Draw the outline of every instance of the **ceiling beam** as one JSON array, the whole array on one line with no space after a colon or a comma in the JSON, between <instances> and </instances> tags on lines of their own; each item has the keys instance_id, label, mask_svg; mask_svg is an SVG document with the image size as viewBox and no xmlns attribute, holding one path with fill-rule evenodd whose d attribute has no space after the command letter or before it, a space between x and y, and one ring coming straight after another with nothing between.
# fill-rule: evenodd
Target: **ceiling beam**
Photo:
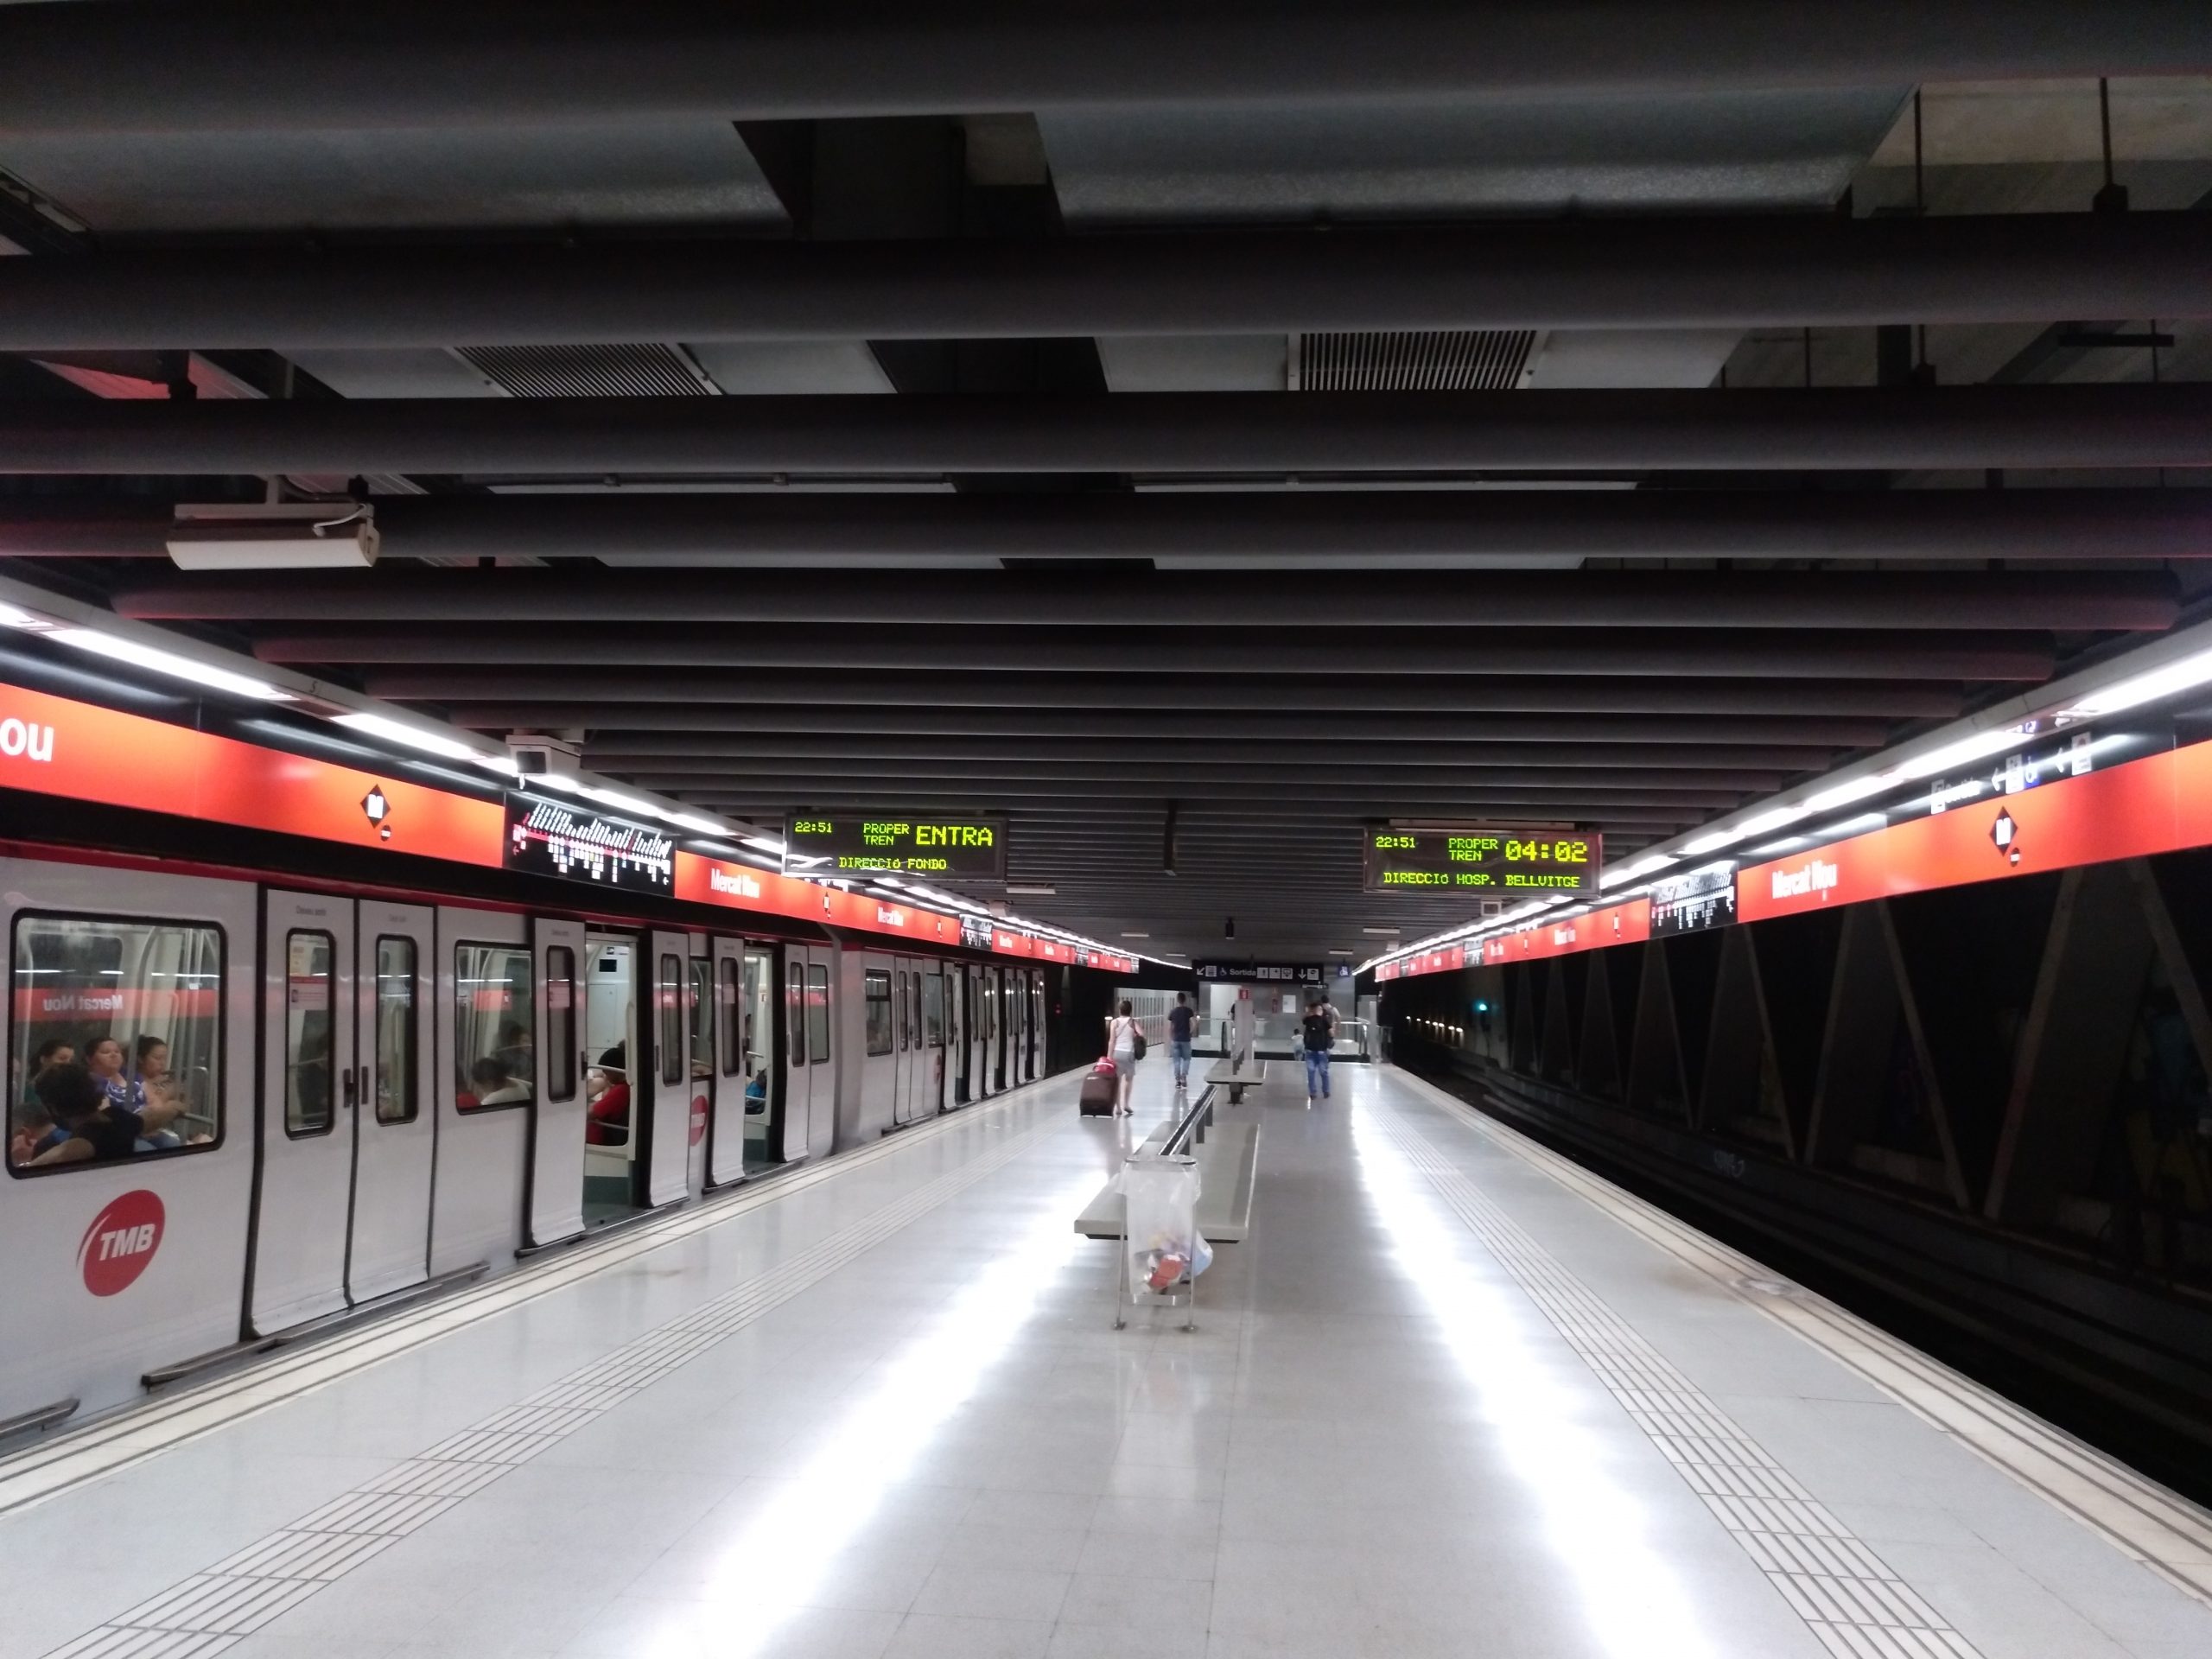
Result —
<instances>
[{"instance_id":1,"label":"ceiling beam","mask_svg":"<svg viewBox=\"0 0 2212 1659\"><path fill-rule=\"evenodd\" d=\"M1229 232L1149 232L1027 240L734 240L124 251L0 263L0 350L429 347L722 340L954 340L1378 329L1746 327L2044 321L2080 315L2194 318L2212 312L2212 215L2140 213L1849 219L1830 214L1680 219L1631 217L1500 219L1473 226ZM0 111L22 108L10 60L0 32ZM0 7L0 31L11 21L54 7ZM325 67L345 56L324 40L308 60ZM310 92L319 81L294 64L284 73ZM191 79L161 64L165 83ZM119 54L95 54L101 72Z\"/></svg>"},{"instance_id":2,"label":"ceiling beam","mask_svg":"<svg viewBox=\"0 0 2212 1659\"><path fill-rule=\"evenodd\" d=\"M403 622L893 623L1160 629L1295 626L1313 620L1315 596L1300 585L1256 583L1241 572L1190 572L1150 603L1129 605L1130 583L1151 574L1138 563L1127 571L884 572L862 583L797 570L669 575L573 569L378 569L280 575L264 571L183 577L119 589L111 601L118 614L149 620ZM2030 573L1626 571L1371 572L1331 589L1325 610L1333 626L1609 627L2165 630L2178 615L2175 578L2164 571Z\"/></svg>"},{"instance_id":3,"label":"ceiling beam","mask_svg":"<svg viewBox=\"0 0 2212 1659\"><path fill-rule=\"evenodd\" d=\"M821 763L882 760L909 763L996 761L1023 766L1058 762L1234 765L1257 760L1310 760L1316 739L1303 717L1287 713L1264 739L1243 739L1233 745L1162 733L1146 740L1116 740L1088 734L1064 734L1048 740L813 735L721 739L661 735L588 742L583 763L594 769L675 761L683 768L796 760ZM1834 751L1820 747L1594 744L1485 743L1472 731L1458 742L1344 742L1332 752L1331 766L1355 769L1414 765L1536 766L1586 772L1621 766L1741 772L1796 771L1826 766Z\"/></svg>"},{"instance_id":4,"label":"ceiling beam","mask_svg":"<svg viewBox=\"0 0 2212 1659\"><path fill-rule=\"evenodd\" d=\"M2202 467L2212 454L2212 385L2185 384L2111 385L1313 393L1122 393L1111 397L952 395L486 399L106 401L0 406L0 473L38 474L493 474L510 477L1041 473L1327 474L1365 471L1912 470Z\"/></svg>"},{"instance_id":5,"label":"ceiling beam","mask_svg":"<svg viewBox=\"0 0 2212 1659\"><path fill-rule=\"evenodd\" d=\"M1879 746L1894 734L1890 721L1866 718L1769 715L1480 714L1401 714L1388 721L1301 708L1294 721L1277 713L1192 707L1167 713L1103 717L1092 707L1007 709L876 705L815 707L775 704L534 703L453 703L444 715L454 724L493 733L577 729L590 732L594 747L691 733L709 738L797 740L810 746L842 739L947 738L1004 743L1025 740L1150 741L1166 738L1250 741L1338 741L1385 748L1411 743L1503 743L1573 747L1586 745L1685 746L1835 750Z\"/></svg>"},{"instance_id":6,"label":"ceiling beam","mask_svg":"<svg viewBox=\"0 0 2212 1659\"><path fill-rule=\"evenodd\" d=\"M1159 564L1237 568L1476 568L1501 561L1775 559L2101 562L2212 558L2212 492L2185 487L1984 490L1280 490L926 493L654 493L379 497L374 504L386 557L588 559L613 567L985 566L1007 559L1150 558ZM171 513L164 501L129 508L100 498L28 499L0 505L0 555L164 558ZM0 261L0 280L10 267L48 262Z\"/></svg>"},{"instance_id":7,"label":"ceiling beam","mask_svg":"<svg viewBox=\"0 0 2212 1659\"><path fill-rule=\"evenodd\" d=\"M259 0L178 9L158 0L133 0L84 17L67 6L0 8L0 135L168 134L408 127L609 124L1103 109L1195 104L1434 99L1487 92L1519 98L1915 85L1923 80L2202 73L2212 61L2204 9L2186 0L2120 0L2088 9L2072 0L1961 0L1919 9L1853 0L1778 12L1756 0L1705 0L1659 10L1620 0L1560 0L1540 8L1390 1L1349 10L1305 0L1191 9L1162 0L1014 8L958 0L920 9L851 3L775 14L649 0L610 14L578 0L549 0L533 8L530 29L429 0L396 0L338 16Z\"/></svg>"},{"instance_id":8,"label":"ceiling beam","mask_svg":"<svg viewBox=\"0 0 2212 1659\"><path fill-rule=\"evenodd\" d=\"M1312 762L1285 757L1271 761L1173 761L1141 757L1125 761L1004 761L1001 759L944 759L940 757L867 757L851 761L788 756L760 761L726 761L664 754L636 761L607 761L616 772L652 772L658 779L687 779L691 788L709 783L732 788L760 772L797 772L812 779L847 779L847 785L915 779L995 783L1097 783L1098 786L1140 785L1170 794L1185 783L1292 783L1312 774ZM1435 786L1440 790L1536 790L1543 794L1622 790L1767 794L1783 785L1781 774L1730 767L1573 767L1570 766L1375 766L1346 769L1340 776L1350 791Z\"/></svg>"},{"instance_id":9,"label":"ceiling beam","mask_svg":"<svg viewBox=\"0 0 2212 1659\"><path fill-rule=\"evenodd\" d=\"M772 709L778 705L869 708L888 703L914 709L1084 711L1103 723L1140 711L1261 711L1282 719L1286 685L1276 677L1210 676L1201 683L1166 679L1126 664L1109 675L824 671L752 672L702 670L676 675L595 665L585 680L571 667L479 667L466 662L368 670L363 677L368 695L403 702L493 697L564 709L586 691L608 721L657 720L671 709ZM1503 713L1835 718L1953 718L1966 707L1960 685L1930 679L1885 682L1718 679L1706 673L1662 681L1510 678L1494 675L1358 677L1333 672L1300 681L1298 706L1313 713L1404 714L1424 717ZM599 663L604 652L595 650L581 660Z\"/></svg>"},{"instance_id":10,"label":"ceiling beam","mask_svg":"<svg viewBox=\"0 0 2212 1659\"><path fill-rule=\"evenodd\" d=\"M1719 638L1698 630L1636 630L1602 634L1538 629L1475 644L1448 631L1288 629L1227 639L1191 630L1154 630L1126 641L1082 630L793 626L757 630L669 626L613 632L604 627L338 629L262 637L252 646L261 661L289 664L488 664L566 665L601 663L634 668L765 667L1075 672L1139 671L1198 676L1274 673L1307 677L1324 664L1330 674L1480 674L1560 677L1695 675L1759 678L1887 678L2041 682L2051 674L2054 658L2050 636L2032 632L1948 636L1933 632L1738 630Z\"/></svg>"}]
</instances>

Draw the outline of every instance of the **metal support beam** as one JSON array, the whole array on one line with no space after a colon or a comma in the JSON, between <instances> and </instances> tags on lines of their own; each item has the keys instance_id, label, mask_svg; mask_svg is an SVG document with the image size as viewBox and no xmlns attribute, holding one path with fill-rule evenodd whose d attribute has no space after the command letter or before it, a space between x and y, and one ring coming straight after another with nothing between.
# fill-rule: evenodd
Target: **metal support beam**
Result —
<instances>
[{"instance_id":1,"label":"metal support beam","mask_svg":"<svg viewBox=\"0 0 2212 1659\"><path fill-rule=\"evenodd\" d=\"M114 400L0 408L0 472L35 474L463 474L515 477L944 475L999 472L1326 475L1363 471L1954 470L2202 467L2212 461L2212 386L2188 384L2060 386L1324 393L1122 393L1113 396L804 396L708 398L388 399L319 402Z\"/></svg>"},{"instance_id":2,"label":"metal support beam","mask_svg":"<svg viewBox=\"0 0 2212 1659\"><path fill-rule=\"evenodd\" d=\"M856 242L795 240L138 251L0 263L0 350L338 348L625 343L643 340L952 340L1386 329L1745 327L2037 321L2077 315L2196 318L2212 311L2212 215L2147 213L1855 219L1819 214L1775 218L1501 219L1477 226L1097 234L1070 238ZM0 7L0 111L17 110L5 25L54 7ZM336 61L327 40L313 54L318 66ZM104 73L118 54L102 50L92 60ZM310 93L320 77L296 74L286 74ZM162 63L165 82L189 79Z\"/></svg>"},{"instance_id":3,"label":"metal support beam","mask_svg":"<svg viewBox=\"0 0 2212 1659\"><path fill-rule=\"evenodd\" d=\"M1921 81L2200 72L2212 58L2204 9L2186 0L2126 0L2088 9L2070 0L1964 0L1914 9L1853 0L1779 13L1756 0L1703 0L1657 11L1628 0L1559 0L1544 7L1470 6L1399 0L1349 10L1302 0L1192 9L1157 1L1009 8L963 0L916 10L855 1L785 14L649 0L615 15L576 0L534 6L529 29L427 0L397 0L336 16L264 0L191 7L137 0L80 17L72 7L14 7L0 12L0 136L665 123L1104 109L1165 104L1390 102L1492 93L1522 98L1911 85Z\"/></svg>"},{"instance_id":4,"label":"metal support beam","mask_svg":"<svg viewBox=\"0 0 2212 1659\"><path fill-rule=\"evenodd\" d=\"M253 647L261 661L291 664L588 664L613 655L629 665L656 668L757 667L1075 672L1152 672L1202 676L1304 672L1324 662L1334 674L1633 676L2043 682L2055 664L2050 636L2030 632L1960 635L1740 630L1719 640L1696 630L1641 630L1605 636L1536 630L1477 645L1446 631L1277 630L1261 638L1220 639L1176 629L1124 642L1077 630L906 628L815 626L760 631L666 626L626 638L613 654L604 633L592 629L340 631L264 637Z\"/></svg>"},{"instance_id":5,"label":"metal support beam","mask_svg":"<svg viewBox=\"0 0 2212 1659\"><path fill-rule=\"evenodd\" d=\"M1924 561L2157 560L2212 557L2212 491L2145 488L2107 489L1830 491L1364 491L1359 490L924 494L630 493L378 498L374 505L387 557L590 559L614 567L995 566L1003 559L1148 558L1161 565L1281 569L1294 566L1446 569L1526 561L1770 559ZM130 510L96 498L46 502L34 498L0 508L0 556L165 557L170 514L162 505Z\"/></svg>"},{"instance_id":6,"label":"metal support beam","mask_svg":"<svg viewBox=\"0 0 2212 1659\"><path fill-rule=\"evenodd\" d=\"M1281 627L1312 621L1313 595L1289 584L1256 584L1237 573L1192 573L1176 582L1170 603L1127 607L1129 580L1149 573L1136 565L1128 572L883 572L861 583L800 571L657 575L550 569L385 569L273 576L267 571L172 579L114 594L118 613L143 620L373 623L423 622L890 623L1165 628ZM1726 572L1614 570L1594 572L1371 572L1331 590L1326 608L1334 626L1593 627L2166 630L2177 617L2177 585L2169 573Z\"/></svg>"},{"instance_id":7,"label":"metal support beam","mask_svg":"<svg viewBox=\"0 0 2212 1659\"><path fill-rule=\"evenodd\" d=\"M1869 719L1755 715L1530 715L1400 714L1387 721L1303 709L1293 727L1277 713L1199 709L1179 710L1168 721L1133 715L1103 716L1093 707L1005 709L903 706L805 707L789 704L546 703L518 702L451 704L443 713L454 724L487 732L584 729L609 750L642 740L697 734L711 741L795 741L810 747L857 737L867 741L934 737L1007 745L1027 740L1147 742L1166 728L1191 741L1334 741L1388 750L1411 744L1509 744L1576 751L1587 745L1637 746L1640 753L1675 747L1751 748L1773 755L1878 747L1894 734L1890 722Z\"/></svg>"},{"instance_id":8,"label":"metal support beam","mask_svg":"<svg viewBox=\"0 0 2212 1659\"><path fill-rule=\"evenodd\" d=\"M831 763L871 760L1035 764L1150 762L1231 766L1249 762L1310 760L1315 739L1305 717L1277 720L1268 734L1226 746L1217 740L1191 740L1176 721L1173 737L1116 740L1090 734L1064 734L1046 739L805 734L727 738L657 734L607 739L586 745L583 763L597 770L675 761L674 770L785 760ZM1805 747L1604 744L1488 743L1471 729L1459 742L1350 742L1332 757L1331 766L1349 769L1432 765L1469 767L1503 765L1553 768L1592 776L1608 768L1624 766L1767 774L1821 768L1832 758L1828 749Z\"/></svg>"},{"instance_id":9,"label":"metal support beam","mask_svg":"<svg viewBox=\"0 0 2212 1659\"><path fill-rule=\"evenodd\" d=\"M606 719L658 725L675 710L769 710L780 706L1082 712L1103 722L1136 710L1268 711L1280 720L1284 689L1280 677L1213 676L1199 685L1149 676L1129 665L1107 675L976 673L698 671L677 677L615 667L594 668L587 685L570 667L482 667L462 664L370 670L363 677L369 695L404 702L498 698L505 703L544 705L537 719L513 722L548 728L593 722L557 721L586 689ZM1960 685L1931 680L1885 682L1721 679L1694 670L1693 677L1650 682L1587 678L1533 682L1482 673L1451 677L1332 675L1305 680L1298 692L1301 708L1317 713L1437 716L1507 713L1561 715L1578 714L1778 718L1948 719L1964 711ZM580 660L598 662L596 649Z\"/></svg>"}]
</instances>

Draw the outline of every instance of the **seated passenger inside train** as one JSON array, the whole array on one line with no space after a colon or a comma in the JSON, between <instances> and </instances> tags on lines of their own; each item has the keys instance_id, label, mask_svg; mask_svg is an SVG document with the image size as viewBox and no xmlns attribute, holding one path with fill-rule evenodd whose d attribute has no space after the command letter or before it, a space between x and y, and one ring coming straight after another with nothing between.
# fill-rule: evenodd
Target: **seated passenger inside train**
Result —
<instances>
[{"instance_id":1,"label":"seated passenger inside train","mask_svg":"<svg viewBox=\"0 0 2212 1659\"><path fill-rule=\"evenodd\" d=\"M10 1166L20 1167L29 1163L41 1153L59 1143L67 1135L57 1128L46 1105L35 1096L16 1107L11 1125L8 1159Z\"/></svg>"},{"instance_id":2,"label":"seated passenger inside train","mask_svg":"<svg viewBox=\"0 0 2212 1659\"><path fill-rule=\"evenodd\" d=\"M124 1046L119 1039L111 1035L96 1039L86 1050L85 1066L114 1107L133 1112L142 1111L146 1100L143 1087L127 1073Z\"/></svg>"},{"instance_id":3,"label":"seated passenger inside train","mask_svg":"<svg viewBox=\"0 0 2212 1659\"><path fill-rule=\"evenodd\" d=\"M764 1067L755 1072L747 1081L745 1090L745 1110L748 1115L766 1112L767 1103L768 1073Z\"/></svg>"},{"instance_id":4,"label":"seated passenger inside train","mask_svg":"<svg viewBox=\"0 0 2212 1659\"><path fill-rule=\"evenodd\" d=\"M43 1109L35 1093L36 1083L39 1077L54 1065L68 1064L76 1060L76 1050L67 1039L50 1039L40 1044L24 1078L19 1104L26 1108L35 1107L42 1113Z\"/></svg>"},{"instance_id":5,"label":"seated passenger inside train","mask_svg":"<svg viewBox=\"0 0 2212 1659\"><path fill-rule=\"evenodd\" d=\"M156 1150L145 1137L162 1132L185 1109L175 1102L149 1103L142 1111L118 1106L104 1084L86 1066L73 1064L51 1068L39 1078L39 1097L63 1138L29 1160L32 1167L124 1158L137 1151Z\"/></svg>"},{"instance_id":6,"label":"seated passenger inside train","mask_svg":"<svg viewBox=\"0 0 2212 1659\"><path fill-rule=\"evenodd\" d=\"M135 1045L134 1058L136 1110L150 1102L181 1103L181 1097L168 1063L169 1049L166 1039L149 1033L141 1033ZM157 1148L182 1144L175 1132L162 1131L148 1137Z\"/></svg>"},{"instance_id":7,"label":"seated passenger inside train","mask_svg":"<svg viewBox=\"0 0 2212 1659\"><path fill-rule=\"evenodd\" d=\"M586 1132L586 1144L608 1147L625 1146L628 1141L631 1095L626 1080L626 1046L619 1043L603 1052L591 1075Z\"/></svg>"},{"instance_id":8,"label":"seated passenger inside train","mask_svg":"<svg viewBox=\"0 0 2212 1659\"><path fill-rule=\"evenodd\" d=\"M520 1021L510 1020L503 1023L499 1030L498 1044L492 1056L504 1069L507 1076L513 1078L534 1077L536 1071L533 1044L529 1031Z\"/></svg>"},{"instance_id":9,"label":"seated passenger inside train","mask_svg":"<svg viewBox=\"0 0 2212 1659\"><path fill-rule=\"evenodd\" d=\"M525 1103L535 1097L531 1083L514 1077L502 1059L495 1056L485 1056L472 1063L470 1076L477 1105L486 1107Z\"/></svg>"}]
</instances>

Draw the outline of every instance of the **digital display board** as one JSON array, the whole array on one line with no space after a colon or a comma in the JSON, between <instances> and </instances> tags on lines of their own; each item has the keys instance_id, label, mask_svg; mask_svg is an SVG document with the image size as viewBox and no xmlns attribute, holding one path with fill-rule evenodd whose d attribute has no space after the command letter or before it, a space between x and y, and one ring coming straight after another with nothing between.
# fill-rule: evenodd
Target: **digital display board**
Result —
<instances>
[{"instance_id":1,"label":"digital display board","mask_svg":"<svg viewBox=\"0 0 2212 1659\"><path fill-rule=\"evenodd\" d=\"M1002 817L903 815L891 812L837 813L794 817L785 821L784 868L788 874L822 877L873 873L915 875L935 880L1002 880L1006 868L1006 821Z\"/></svg>"},{"instance_id":2,"label":"digital display board","mask_svg":"<svg viewBox=\"0 0 2212 1659\"><path fill-rule=\"evenodd\" d=\"M1733 924L1737 918L1737 887L1732 866L1723 864L1653 883L1649 893L1650 913L1649 931L1653 937L1664 937Z\"/></svg>"},{"instance_id":3,"label":"digital display board","mask_svg":"<svg viewBox=\"0 0 2212 1659\"><path fill-rule=\"evenodd\" d=\"M507 833L504 859L505 868L598 885L666 893L674 893L674 838L665 831L647 825L573 808L560 803L510 795L507 801Z\"/></svg>"},{"instance_id":4,"label":"digital display board","mask_svg":"<svg viewBox=\"0 0 2212 1659\"><path fill-rule=\"evenodd\" d=\"M1563 893L1596 892L1602 860L1601 837L1594 832L1469 825L1433 826L1370 825L1363 839L1363 886L1370 892L1429 892L1506 895L1544 892Z\"/></svg>"}]
</instances>

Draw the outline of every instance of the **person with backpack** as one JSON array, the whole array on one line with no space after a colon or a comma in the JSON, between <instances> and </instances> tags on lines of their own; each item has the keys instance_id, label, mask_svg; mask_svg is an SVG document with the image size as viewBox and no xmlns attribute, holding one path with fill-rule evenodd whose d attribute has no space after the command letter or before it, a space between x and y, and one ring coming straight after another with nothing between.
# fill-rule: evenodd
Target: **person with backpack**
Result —
<instances>
[{"instance_id":1,"label":"person with backpack","mask_svg":"<svg viewBox=\"0 0 2212 1659\"><path fill-rule=\"evenodd\" d=\"M1134 1014L1132 1001L1125 999L1120 1001L1117 1013L1109 1028L1108 1052L1115 1065L1117 1091L1116 1116L1129 1115L1137 1064L1144 1054L1147 1044Z\"/></svg>"},{"instance_id":2,"label":"person with backpack","mask_svg":"<svg viewBox=\"0 0 2212 1659\"><path fill-rule=\"evenodd\" d=\"M1175 1086L1179 1091L1186 1090L1192 1058L1196 1021L1195 1010L1189 1006L1187 993L1178 992L1175 1006L1168 1011L1171 1060L1173 1065Z\"/></svg>"},{"instance_id":3,"label":"person with backpack","mask_svg":"<svg viewBox=\"0 0 2212 1659\"><path fill-rule=\"evenodd\" d=\"M1303 1052L1306 1066L1309 1105L1317 1098L1330 1097L1329 1060L1338 1032L1338 1016L1332 1005L1327 1002L1322 990L1309 990L1302 1025Z\"/></svg>"}]
</instances>

